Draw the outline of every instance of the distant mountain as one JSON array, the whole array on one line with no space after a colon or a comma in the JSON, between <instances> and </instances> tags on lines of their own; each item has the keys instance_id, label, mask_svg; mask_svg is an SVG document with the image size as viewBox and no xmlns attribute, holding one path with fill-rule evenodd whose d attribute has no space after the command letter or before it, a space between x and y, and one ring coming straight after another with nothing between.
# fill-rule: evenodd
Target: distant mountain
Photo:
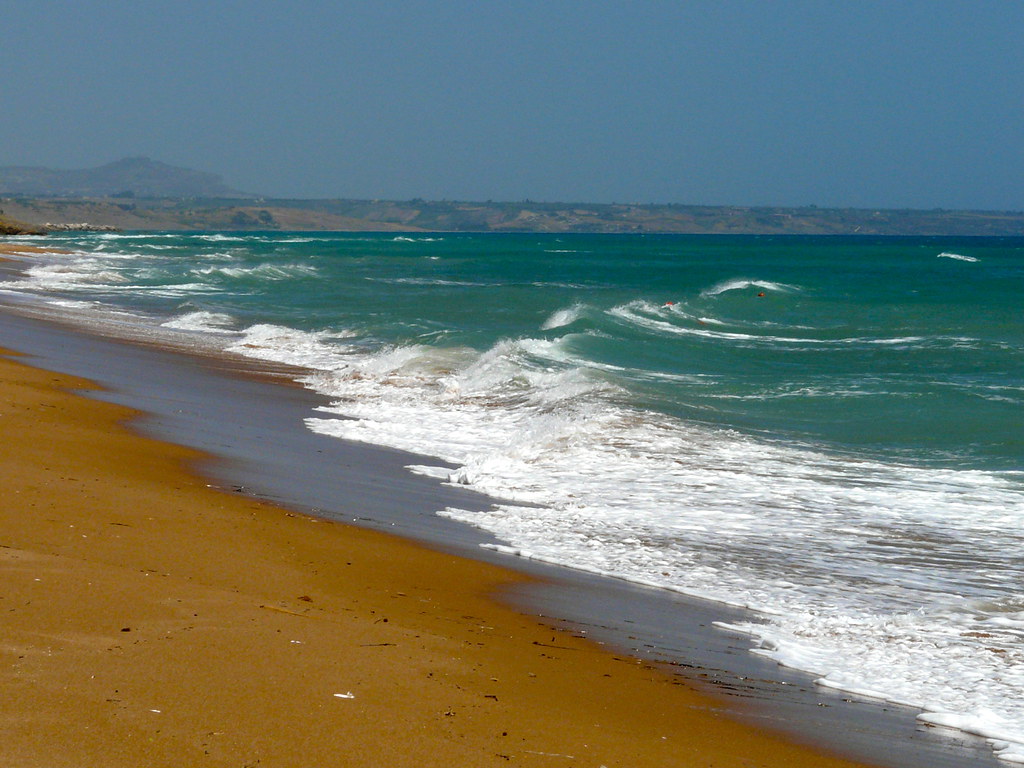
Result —
<instances>
[{"instance_id":1,"label":"distant mountain","mask_svg":"<svg viewBox=\"0 0 1024 768\"><path fill-rule=\"evenodd\" d=\"M214 198L218 197L249 198L254 196L228 187L218 175L170 165L144 157L134 157L118 160L96 168L76 170L56 170L47 168L14 166L0 167L0 195L10 195L40 197L109 197L113 196L174 198L191 197Z\"/></svg>"}]
</instances>

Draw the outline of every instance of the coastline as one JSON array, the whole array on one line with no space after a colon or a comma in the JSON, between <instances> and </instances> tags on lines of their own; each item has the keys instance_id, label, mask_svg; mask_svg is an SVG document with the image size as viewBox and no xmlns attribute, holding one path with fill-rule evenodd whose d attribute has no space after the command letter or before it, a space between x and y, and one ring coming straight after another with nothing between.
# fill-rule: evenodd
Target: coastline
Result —
<instances>
[{"instance_id":1,"label":"coastline","mask_svg":"<svg viewBox=\"0 0 1024 768\"><path fill-rule=\"evenodd\" d=\"M268 497L294 508L320 512L316 498L297 499L303 480L286 478L298 467L295 461L269 468L272 476L264 487L258 487L269 469L260 445L249 445L250 454L234 452L238 446L284 435L287 427L300 435L306 449L311 438L295 414L307 413L313 394L287 386L294 408L290 415L274 407L268 434L258 435L247 421L246 413L262 412L263 401L252 402L256 390L238 386L253 377L238 378L239 370L230 371L231 383L206 382L213 389L197 394L199 401L209 394L214 401L239 400L225 410L201 413L191 391L205 368L223 369L223 361L125 343L106 341L76 329L52 328L52 318L23 334L24 327L12 329L7 312L0 315L5 327L4 339L18 339L12 346L26 353L43 355L33 363L51 369L86 374L116 391L92 392L90 396L132 406L145 415L133 418L133 430L215 454L215 458L194 454L189 464L200 466L203 476L217 478L226 489L245 484L241 494L231 493L230 498L254 500L253 496ZM604 635L618 647L644 659L657 659L659 651L679 647L684 658L695 649L698 669L687 662L663 675L652 670L647 662L629 661L669 680L674 676L733 695L725 701L712 699L716 709L728 709L732 718L742 709L749 720L791 732L796 740L812 738L837 748L853 746L853 754L879 754L880 764L897 766L936 765L980 765L978 757L990 758L992 765L1001 764L984 749L958 756L951 740L924 729L924 741L935 741L933 753L918 754L909 745L893 742L872 727L865 727L866 720L890 719L879 712L896 708L878 704L856 705L872 711L851 718L849 702L840 703L841 695L818 691L793 692L796 685L810 686L807 677L782 671L772 680L752 680L737 686L735 680L762 673L775 664L749 655L745 641L736 642L721 662L708 656L706 648L688 649L675 636L651 653L649 643L620 631L627 626L607 627L573 614L582 593L592 587L592 616L631 616L637 603L649 598L648 612L655 613L651 625L635 632L665 631L665 607L686 613L678 619L680 626L701 620L694 608L654 590L609 584L608 579L567 574L562 588L528 583L517 575L500 590L500 597L527 610L574 621L574 628L586 627L592 638ZM440 540L425 536L423 526L438 525L429 496L433 492L446 496L464 489L437 489L437 482L412 477L403 469L411 455L352 443L339 455L343 463L343 492L328 493L330 504L342 499L343 519L352 511L361 524L399 531L403 536L428 541L428 546L502 564L550 578L554 569L466 548L474 548L483 535L474 530L464 539L449 540L457 526L444 521ZM379 517L381 504L391 503L401 514L398 518L368 519L354 513L367 503ZM902 713L898 739L914 734L913 712ZM428 508L422 520L404 520L413 500ZM281 378L275 378L273 384L263 383L276 404L282 396ZM608 590L619 588L627 609L610 605ZM706 629L685 642L704 643L713 632ZM818 714L828 715L834 703L833 718L817 721ZM335 448L345 442L329 438L328 443ZM732 676L717 667L719 663L729 666ZM114 357L125 357L118 372ZM721 619L721 606L717 606L712 618ZM786 723L786 717L796 717L798 724ZM741 699L753 699L753 710ZM376 476L364 471L375 466ZM52 329L40 336L43 325ZM632 628L635 619L624 619ZM670 764L683 764L675 757ZM377 467L386 458L384 469Z\"/></svg>"},{"instance_id":2,"label":"coastline","mask_svg":"<svg viewBox=\"0 0 1024 768\"><path fill-rule=\"evenodd\" d=\"M723 716L718 703L665 676L495 603L489 595L526 578L512 571L438 552L391 536L300 515L246 496L214 490L182 467L201 458L196 452L132 433L126 426L138 413L68 391L93 389L83 380L24 365L7 351L1 363L5 481L10 501L2 511L5 626L4 764L12 765L72 765L293 764L298 756L307 764L502 764L705 765L708 760L738 765L755 756L761 765L849 766Z\"/></svg>"}]
</instances>

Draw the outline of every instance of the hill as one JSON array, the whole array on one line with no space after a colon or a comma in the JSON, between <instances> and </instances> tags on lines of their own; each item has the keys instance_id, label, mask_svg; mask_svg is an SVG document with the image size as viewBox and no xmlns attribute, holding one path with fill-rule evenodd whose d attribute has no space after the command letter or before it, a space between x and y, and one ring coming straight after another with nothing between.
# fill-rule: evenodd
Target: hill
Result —
<instances>
[{"instance_id":1,"label":"hill","mask_svg":"<svg viewBox=\"0 0 1024 768\"><path fill-rule=\"evenodd\" d=\"M411 231L485 232L747 234L1024 236L1024 211L846 209L807 207L765 207L656 204L460 201L327 199L323 200L258 198L231 189L215 174L177 167L142 157L122 159L97 168L67 171L22 167L0 167L0 214L47 229L206 230Z\"/></svg>"},{"instance_id":2,"label":"hill","mask_svg":"<svg viewBox=\"0 0 1024 768\"><path fill-rule=\"evenodd\" d=\"M60 170L38 167L14 166L0 167L0 195L43 197L249 197L228 187L218 175L170 165L144 157L133 157L119 160L95 168L75 170Z\"/></svg>"},{"instance_id":3,"label":"hill","mask_svg":"<svg viewBox=\"0 0 1024 768\"><path fill-rule=\"evenodd\" d=\"M49 229L119 228L124 230L343 231L619 233L742 234L777 235L901 235L1024 236L1024 212L977 211L796 208L521 202L517 203L440 201L310 200L231 198L46 198L21 196L0 198L0 210L8 216Z\"/></svg>"}]
</instances>

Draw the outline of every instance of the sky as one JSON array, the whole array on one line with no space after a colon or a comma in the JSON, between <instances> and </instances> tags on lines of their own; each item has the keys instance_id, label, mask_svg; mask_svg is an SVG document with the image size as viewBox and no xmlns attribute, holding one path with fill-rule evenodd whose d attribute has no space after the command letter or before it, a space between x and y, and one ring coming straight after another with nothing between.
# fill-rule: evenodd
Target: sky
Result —
<instances>
[{"instance_id":1,"label":"sky","mask_svg":"<svg viewBox=\"0 0 1024 768\"><path fill-rule=\"evenodd\" d=\"M0 164L83 169L133 155L220 174L232 187L272 197L562 201L1024 210L1024 2L1020 0L759 0L506 0L502 2L293 0L0 0Z\"/></svg>"}]
</instances>

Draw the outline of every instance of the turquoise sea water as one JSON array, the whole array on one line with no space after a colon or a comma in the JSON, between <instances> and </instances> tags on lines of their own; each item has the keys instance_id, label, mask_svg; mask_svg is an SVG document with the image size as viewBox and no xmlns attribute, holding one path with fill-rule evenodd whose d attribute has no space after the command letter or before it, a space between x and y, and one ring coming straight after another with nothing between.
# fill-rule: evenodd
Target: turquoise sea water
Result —
<instances>
[{"instance_id":1,"label":"turquoise sea water","mask_svg":"<svg viewBox=\"0 0 1024 768\"><path fill-rule=\"evenodd\" d=\"M486 528L505 542L502 550L763 610L766 623L725 628L750 634L754 650L819 675L821 684L912 704L925 711L921 719L989 735L1002 758L1024 760L1024 312L1024 239L521 235L67 234L47 241L74 251L70 256L32 257L24 278L1 287L81 320L311 368L305 384L330 396L334 405L306 421L312 431L435 455L459 468L411 467L504 499L490 511L438 510L439 514Z\"/></svg>"}]
</instances>

